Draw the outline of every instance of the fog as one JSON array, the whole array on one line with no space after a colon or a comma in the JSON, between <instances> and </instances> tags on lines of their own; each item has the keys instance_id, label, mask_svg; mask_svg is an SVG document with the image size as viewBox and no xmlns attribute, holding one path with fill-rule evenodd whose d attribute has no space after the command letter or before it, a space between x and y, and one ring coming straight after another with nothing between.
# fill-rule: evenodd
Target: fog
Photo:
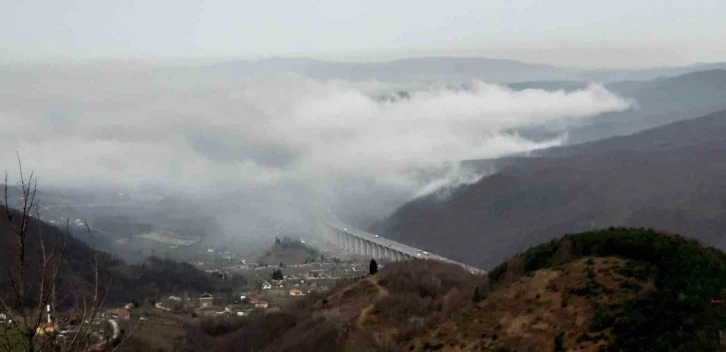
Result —
<instances>
[{"instance_id":1,"label":"fog","mask_svg":"<svg viewBox=\"0 0 726 352\"><path fill-rule=\"evenodd\" d=\"M295 224L304 222L311 202L331 208L360 227L381 217L409 199L452 184L472 182L482 176L459 173L458 160L498 157L566 143L568 127L584 123L596 114L627 109L634 104L596 84L575 92L516 91L477 80L463 83L317 80L284 73L264 78L229 77L198 84L191 80L177 80L166 71L147 67L78 67L70 68L1 68L0 73L0 168L13 171L18 151L26 167L34 169L42 185L82 187L114 187L154 189L193 197L215 205L214 211L223 233L236 236L257 236L265 233L255 222L285 220ZM517 129L544 126L562 132L555 138L533 141L517 134Z\"/></svg>"}]
</instances>

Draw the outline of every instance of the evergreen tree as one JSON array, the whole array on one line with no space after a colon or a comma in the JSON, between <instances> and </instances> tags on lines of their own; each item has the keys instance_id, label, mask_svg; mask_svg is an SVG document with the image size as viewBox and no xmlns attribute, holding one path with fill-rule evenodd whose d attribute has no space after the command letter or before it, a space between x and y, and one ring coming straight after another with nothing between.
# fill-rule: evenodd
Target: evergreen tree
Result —
<instances>
[{"instance_id":1,"label":"evergreen tree","mask_svg":"<svg viewBox=\"0 0 726 352\"><path fill-rule=\"evenodd\" d=\"M475 287L472 298L473 303L477 303L483 300L484 299L484 295L480 292L479 286Z\"/></svg>"},{"instance_id":2,"label":"evergreen tree","mask_svg":"<svg viewBox=\"0 0 726 352\"><path fill-rule=\"evenodd\" d=\"M370 264L370 275L374 275L376 274L378 270L378 266L376 261L373 259L371 259Z\"/></svg>"}]
</instances>

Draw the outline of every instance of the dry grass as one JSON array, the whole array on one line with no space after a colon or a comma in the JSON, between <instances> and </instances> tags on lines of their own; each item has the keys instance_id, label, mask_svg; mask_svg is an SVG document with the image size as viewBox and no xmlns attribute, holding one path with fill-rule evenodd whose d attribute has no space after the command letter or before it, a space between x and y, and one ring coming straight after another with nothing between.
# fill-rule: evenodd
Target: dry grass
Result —
<instances>
[{"instance_id":1,"label":"dry grass","mask_svg":"<svg viewBox=\"0 0 726 352\"><path fill-rule=\"evenodd\" d=\"M376 276L354 280L340 285L328 294L294 301L279 314L270 314L244 327L219 346L220 351L509 351L553 351L555 338L560 334L564 350L591 351L607 344L612 335L608 328L593 329L593 319L598 309L648 293L648 286L622 273L622 268L635 267L639 270L645 268L646 264L613 257L580 259L551 269L544 269L517 278L511 275L509 280L491 287L486 277L472 275L455 266L435 262L417 261L389 265ZM474 299L474 288L481 292L482 297ZM635 288L623 288L624 283L630 285Z\"/></svg>"},{"instance_id":2,"label":"dry grass","mask_svg":"<svg viewBox=\"0 0 726 352\"><path fill-rule=\"evenodd\" d=\"M556 268L539 270L532 275L525 276L496 288L483 302L465 308L451 320L434 328L422 337L414 339L409 345L409 351L439 350L444 351L553 351L555 337L562 332L563 350L596 351L612 337L609 330L591 331L592 320L596 307L621 302L638 294L645 294L644 290L628 290L620 288L620 283L633 280L618 273L618 268L635 264L620 258L606 257L602 258L584 258ZM583 290L588 280L596 282L598 289L590 291Z\"/></svg>"}]
</instances>

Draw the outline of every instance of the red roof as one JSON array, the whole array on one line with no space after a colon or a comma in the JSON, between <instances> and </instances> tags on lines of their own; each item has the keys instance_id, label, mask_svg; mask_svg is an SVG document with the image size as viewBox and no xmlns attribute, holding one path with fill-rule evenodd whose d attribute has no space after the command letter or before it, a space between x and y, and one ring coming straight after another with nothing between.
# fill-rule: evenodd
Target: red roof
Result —
<instances>
[{"instance_id":1,"label":"red roof","mask_svg":"<svg viewBox=\"0 0 726 352\"><path fill-rule=\"evenodd\" d=\"M130 317L130 313L128 309L123 308L119 308L116 313L117 314L119 318L126 318Z\"/></svg>"}]
</instances>

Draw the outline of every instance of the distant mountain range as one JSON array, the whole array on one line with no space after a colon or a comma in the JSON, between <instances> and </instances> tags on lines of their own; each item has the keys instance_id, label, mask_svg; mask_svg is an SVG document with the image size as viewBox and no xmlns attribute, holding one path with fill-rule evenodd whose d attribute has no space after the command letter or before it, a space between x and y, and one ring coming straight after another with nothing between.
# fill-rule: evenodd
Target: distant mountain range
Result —
<instances>
[{"instance_id":1,"label":"distant mountain range","mask_svg":"<svg viewBox=\"0 0 726 352\"><path fill-rule=\"evenodd\" d=\"M723 235L726 219L722 216L726 211L726 140L726 110L699 118L675 123L623 137L618 137L590 143L541 151L537 158L514 158L482 163L502 170L484 178L476 183L453 190L448 199L434 194L413 201L401 207L385 221L374 226L372 230L408 244L439 254L486 268L490 268L512 254L563 233L582 231L611 226L640 226L667 229L688 235L720 248L726 248L726 239Z\"/></svg>"},{"instance_id":2,"label":"distant mountain range","mask_svg":"<svg viewBox=\"0 0 726 352\"><path fill-rule=\"evenodd\" d=\"M325 61L307 58L272 58L253 61L235 60L199 67L203 73L222 77L251 76L265 77L275 73L287 72L316 79L385 80L383 81L419 79L468 80L476 79L494 83L506 83L528 81L585 81L589 82L640 81L685 74L690 72L717 69L726 69L726 63L713 63L682 66L624 70L612 69L580 69L559 67L548 65L527 63L511 60L480 58L448 57L422 57L380 62L370 62L366 63Z\"/></svg>"},{"instance_id":3,"label":"distant mountain range","mask_svg":"<svg viewBox=\"0 0 726 352\"><path fill-rule=\"evenodd\" d=\"M623 135L685 119L693 118L726 108L726 70L714 69L693 72L673 77L663 77L645 81L623 81L607 83L605 87L610 91L633 102L633 107L624 111L605 113L583 121L578 125L569 127L567 131L569 144L582 143L619 135ZM519 90L530 89L542 89L550 91L584 89L588 82L560 81L558 82L524 82L507 85L513 89ZM538 126L513 131L531 138L540 139L551 138L563 132L563 128L556 128L545 126Z\"/></svg>"}]
</instances>

